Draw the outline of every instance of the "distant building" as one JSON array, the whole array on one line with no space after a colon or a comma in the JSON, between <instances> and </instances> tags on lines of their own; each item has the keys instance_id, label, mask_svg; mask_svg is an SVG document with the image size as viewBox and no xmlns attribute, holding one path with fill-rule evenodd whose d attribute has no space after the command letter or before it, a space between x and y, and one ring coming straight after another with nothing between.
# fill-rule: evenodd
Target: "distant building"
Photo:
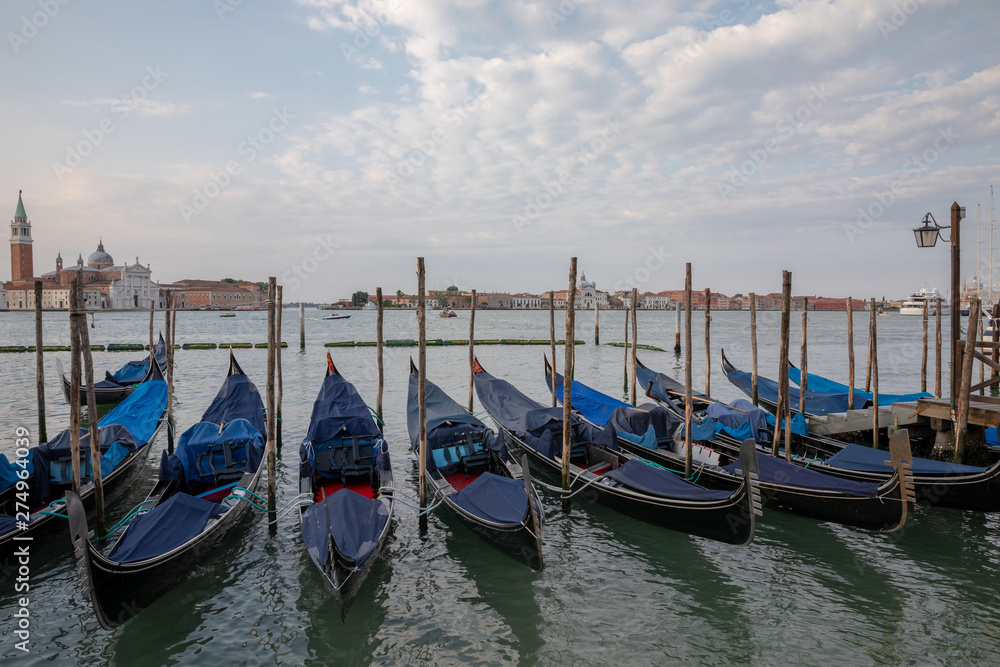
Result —
<instances>
[{"instance_id":1,"label":"distant building","mask_svg":"<svg viewBox=\"0 0 1000 667\"><path fill-rule=\"evenodd\" d=\"M268 296L255 284L248 282L215 281L195 279L185 279L163 286L164 291L170 293L175 305L179 308L192 309L206 309L265 308Z\"/></svg>"}]
</instances>

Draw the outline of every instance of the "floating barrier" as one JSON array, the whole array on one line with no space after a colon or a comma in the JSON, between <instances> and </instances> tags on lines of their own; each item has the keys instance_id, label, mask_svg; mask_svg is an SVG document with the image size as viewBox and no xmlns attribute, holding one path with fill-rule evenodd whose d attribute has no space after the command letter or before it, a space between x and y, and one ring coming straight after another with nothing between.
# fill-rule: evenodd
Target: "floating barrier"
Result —
<instances>
[{"instance_id":1,"label":"floating barrier","mask_svg":"<svg viewBox=\"0 0 1000 667\"><path fill-rule=\"evenodd\" d=\"M0 346L0 353L9 352L26 352L27 348L24 346L18 346L6 345L4 346Z\"/></svg>"},{"instance_id":2,"label":"floating barrier","mask_svg":"<svg viewBox=\"0 0 1000 667\"><path fill-rule=\"evenodd\" d=\"M253 349L253 344L249 343L222 343L218 345L218 349Z\"/></svg>"},{"instance_id":3,"label":"floating barrier","mask_svg":"<svg viewBox=\"0 0 1000 667\"><path fill-rule=\"evenodd\" d=\"M267 343L258 343L253 346L253 347L259 349L266 349L268 345ZM288 346L287 342L281 342L280 347L283 348L287 348Z\"/></svg>"},{"instance_id":4,"label":"floating barrier","mask_svg":"<svg viewBox=\"0 0 1000 667\"><path fill-rule=\"evenodd\" d=\"M467 346L470 342L467 340L442 340L443 345L448 346Z\"/></svg>"},{"instance_id":5,"label":"floating barrier","mask_svg":"<svg viewBox=\"0 0 1000 667\"><path fill-rule=\"evenodd\" d=\"M383 345L390 347L412 347L418 345L418 341L410 339L391 339L385 341ZM372 343L373 345L376 343Z\"/></svg>"},{"instance_id":6,"label":"floating barrier","mask_svg":"<svg viewBox=\"0 0 1000 667\"><path fill-rule=\"evenodd\" d=\"M550 341L546 339L478 339L474 341L475 345L549 345ZM325 343L324 347L330 348L335 347L373 347L377 345L377 341L338 341ZM460 339L449 340L441 339L431 339L426 341L426 346L468 346L469 341ZM386 347L413 347L418 346L418 341L410 339L396 339L383 341ZM576 340L575 345L585 345L585 340ZM565 345L565 340L558 340L557 345ZM648 349L659 349L650 346Z\"/></svg>"},{"instance_id":7,"label":"floating barrier","mask_svg":"<svg viewBox=\"0 0 1000 667\"><path fill-rule=\"evenodd\" d=\"M142 351L146 350L146 346L142 344L126 344L112 343L107 345L107 351Z\"/></svg>"},{"instance_id":8,"label":"floating barrier","mask_svg":"<svg viewBox=\"0 0 1000 667\"><path fill-rule=\"evenodd\" d=\"M355 341L342 341L338 342L325 343L323 347L355 347Z\"/></svg>"},{"instance_id":9,"label":"floating barrier","mask_svg":"<svg viewBox=\"0 0 1000 667\"><path fill-rule=\"evenodd\" d=\"M640 344L636 344L636 349L648 350L657 351L666 351L656 346ZM608 344L615 347L631 347L630 343L613 342Z\"/></svg>"},{"instance_id":10,"label":"floating barrier","mask_svg":"<svg viewBox=\"0 0 1000 667\"><path fill-rule=\"evenodd\" d=\"M182 349L187 350L215 349L218 347L215 343L186 343L182 345Z\"/></svg>"}]
</instances>

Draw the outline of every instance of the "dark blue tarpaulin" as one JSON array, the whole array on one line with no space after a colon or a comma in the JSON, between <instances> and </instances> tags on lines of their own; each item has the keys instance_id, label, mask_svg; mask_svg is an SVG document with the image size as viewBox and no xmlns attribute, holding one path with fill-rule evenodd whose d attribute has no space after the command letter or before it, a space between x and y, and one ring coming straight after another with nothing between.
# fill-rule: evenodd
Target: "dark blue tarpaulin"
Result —
<instances>
[{"instance_id":1,"label":"dark blue tarpaulin","mask_svg":"<svg viewBox=\"0 0 1000 667\"><path fill-rule=\"evenodd\" d=\"M825 415L831 413L846 412L848 404L848 393L824 393L807 390L805 394L805 413L812 415ZM778 402L778 383L768 378L758 375L758 395L762 400L774 404ZM752 374L729 366L726 370L726 375L730 382L748 394L752 391ZM789 386L789 401L794 410L800 405L800 389Z\"/></svg>"},{"instance_id":2,"label":"dark blue tarpaulin","mask_svg":"<svg viewBox=\"0 0 1000 667\"><path fill-rule=\"evenodd\" d=\"M802 488L838 492L854 496L874 498L878 496L879 483L860 482L840 478L804 468L767 454L758 453L759 478L762 482ZM738 460L724 467L730 472L737 474L740 467Z\"/></svg>"},{"instance_id":3,"label":"dark blue tarpaulin","mask_svg":"<svg viewBox=\"0 0 1000 667\"><path fill-rule=\"evenodd\" d=\"M340 489L323 501L314 504L304 511L301 525L303 540L314 563L323 571L329 555L329 537L332 537L338 551L346 557L354 561L356 566L361 567L376 548L381 534L389 520L388 509L383 502L365 497L348 489Z\"/></svg>"},{"instance_id":4,"label":"dark blue tarpaulin","mask_svg":"<svg viewBox=\"0 0 1000 667\"><path fill-rule=\"evenodd\" d=\"M138 445L143 445L151 439L166 408L167 402L167 383L162 380L149 380L138 385L134 391L99 421L100 426L119 424L125 427L132 435Z\"/></svg>"},{"instance_id":5,"label":"dark blue tarpaulin","mask_svg":"<svg viewBox=\"0 0 1000 667\"><path fill-rule=\"evenodd\" d=\"M637 460L630 460L619 468L605 473L604 477L616 480L633 489L661 497L682 500L697 500L704 501L728 499L732 495L731 491L705 489L690 483L663 469Z\"/></svg>"},{"instance_id":6,"label":"dark blue tarpaulin","mask_svg":"<svg viewBox=\"0 0 1000 667\"><path fill-rule=\"evenodd\" d=\"M462 490L450 496L451 500L460 507L474 515L489 521L502 524L520 524L528 508L525 486L523 481L499 476L488 472L483 474Z\"/></svg>"},{"instance_id":7,"label":"dark blue tarpaulin","mask_svg":"<svg viewBox=\"0 0 1000 667\"><path fill-rule=\"evenodd\" d=\"M35 469L41 473L34 476L33 494L36 502L47 502L52 492L52 484L72 484L71 468L72 464L70 430L66 429L48 442L31 449ZM120 443L126 454L137 450L139 446L129 431L123 425L113 424L98 428L98 445L103 455L109 453L114 443ZM89 429L80 428L80 444L81 477L87 480L91 477L90 468L92 448ZM113 469L114 461L106 460L102 457L102 475L107 476ZM117 462L121 461L120 449L116 454Z\"/></svg>"},{"instance_id":8,"label":"dark blue tarpaulin","mask_svg":"<svg viewBox=\"0 0 1000 667\"><path fill-rule=\"evenodd\" d=\"M136 361L130 361L113 374L105 374L109 379L117 383L121 383L132 384L141 382L145 377L149 369L149 354L145 359ZM160 342L155 346L154 353L155 358L161 371L166 372L166 353L165 342L161 338Z\"/></svg>"},{"instance_id":9,"label":"dark blue tarpaulin","mask_svg":"<svg viewBox=\"0 0 1000 667\"><path fill-rule=\"evenodd\" d=\"M849 470L872 472L892 472L892 466L885 463L891 458L888 452L861 445L851 444L825 461L828 465ZM916 475L972 474L985 472L987 468L950 463L920 458L912 458L912 472Z\"/></svg>"},{"instance_id":10,"label":"dark blue tarpaulin","mask_svg":"<svg viewBox=\"0 0 1000 667\"><path fill-rule=\"evenodd\" d=\"M196 498L184 493L177 493L150 511L131 520L125 534L109 555L109 558L118 562L135 562L165 554L180 546L200 534L211 518L228 510L227 506Z\"/></svg>"},{"instance_id":11,"label":"dark blue tarpaulin","mask_svg":"<svg viewBox=\"0 0 1000 667\"><path fill-rule=\"evenodd\" d=\"M678 426L683 424L683 420L662 407L652 403L644 403L637 407L605 394L574 379L571 383L571 408L578 412L588 421L600 427L611 424L619 436L652 449L658 448L658 443L670 443ZM563 374L555 373L556 397L563 401L564 379ZM552 375L547 372L546 380L551 392ZM655 438L645 438L651 427ZM710 436L714 436L713 429Z\"/></svg>"},{"instance_id":12,"label":"dark blue tarpaulin","mask_svg":"<svg viewBox=\"0 0 1000 667\"><path fill-rule=\"evenodd\" d=\"M34 473L34 458L29 451L29 455L25 459L25 464L23 467L17 463L17 458L12 463L5 454L0 454L0 491L4 490L13 485L20 479L19 472L26 471L29 476Z\"/></svg>"},{"instance_id":13,"label":"dark blue tarpaulin","mask_svg":"<svg viewBox=\"0 0 1000 667\"><path fill-rule=\"evenodd\" d=\"M200 421L212 423L219 425L239 419L247 420L261 434L266 437L266 426L264 417L263 404L258 390L246 375L238 373L227 377L212 403L203 415Z\"/></svg>"},{"instance_id":14,"label":"dark blue tarpaulin","mask_svg":"<svg viewBox=\"0 0 1000 667\"><path fill-rule=\"evenodd\" d=\"M543 456L550 458L560 454L563 428L563 409L545 407L521 392L507 381L495 377L484 371L474 373L475 388L480 401L497 423L517 435L525 444L539 452ZM602 430L583 423L577 418L572 421L572 441L575 445L590 442L617 450L617 438L614 428L609 426Z\"/></svg>"},{"instance_id":15,"label":"dark blue tarpaulin","mask_svg":"<svg viewBox=\"0 0 1000 667\"><path fill-rule=\"evenodd\" d=\"M652 396L662 401L670 402L684 399L685 388L683 384L664 374L656 372L639 364L636 371L637 382L643 394L649 388ZM704 394L694 391L691 396L696 400L705 398ZM652 387L649 386L652 381Z\"/></svg>"},{"instance_id":16,"label":"dark blue tarpaulin","mask_svg":"<svg viewBox=\"0 0 1000 667\"><path fill-rule=\"evenodd\" d=\"M809 373L807 377L807 390L825 393L842 393L846 395L849 391L849 386L835 382L823 377ZM918 399L933 396L926 392L919 392L907 394L889 394L879 392L879 405L883 406L898 402L912 402ZM869 406L874 399L874 394L861 390L856 387L854 391L855 397L855 406L859 408ZM801 370L790 364L789 377L792 382L801 386Z\"/></svg>"},{"instance_id":17,"label":"dark blue tarpaulin","mask_svg":"<svg viewBox=\"0 0 1000 667\"><path fill-rule=\"evenodd\" d=\"M187 490L200 491L207 486L215 486L217 473L233 475L256 471L262 461L265 445L264 436L246 419L236 419L221 426L208 422L200 422L187 429L180 437L174 454L168 456L165 452L160 475L161 481L169 481L182 472Z\"/></svg>"},{"instance_id":18,"label":"dark blue tarpaulin","mask_svg":"<svg viewBox=\"0 0 1000 667\"><path fill-rule=\"evenodd\" d=\"M507 453L502 436L486 426L483 422L470 413L431 381L427 379L425 383L426 397L427 444L427 470L434 470L439 467L435 459L447 462L448 457L440 450L452 448L457 441L470 440L470 448L480 452L479 444L484 449L492 449L502 456ZM417 371L412 371L409 378L407 405L407 427L413 452L419 452L419 375Z\"/></svg>"},{"instance_id":19,"label":"dark blue tarpaulin","mask_svg":"<svg viewBox=\"0 0 1000 667\"><path fill-rule=\"evenodd\" d=\"M340 435L381 437L381 433L376 425L366 404L357 392L356 388L341 375L331 374L326 377L314 403L305 442L322 443Z\"/></svg>"}]
</instances>

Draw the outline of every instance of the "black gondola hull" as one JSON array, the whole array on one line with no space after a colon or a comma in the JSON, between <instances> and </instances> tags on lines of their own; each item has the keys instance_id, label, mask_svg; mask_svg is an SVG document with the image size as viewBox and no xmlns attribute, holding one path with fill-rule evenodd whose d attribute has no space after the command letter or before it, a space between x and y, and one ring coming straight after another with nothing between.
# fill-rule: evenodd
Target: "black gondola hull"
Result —
<instances>
[{"instance_id":1,"label":"black gondola hull","mask_svg":"<svg viewBox=\"0 0 1000 667\"><path fill-rule=\"evenodd\" d=\"M755 530L755 517L751 507L750 488L745 484L728 499L710 502L691 502L658 497L632 491L626 488L607 486L596 481L577 493L583 499L603 505L618 512L642 521L681 532L733 545L746 545L752 541ZM526 453L540 464L539 468L552 480L558 482L561 478L561 463L542 455L538 451L527 445L508 429L501 426L509 448L514 447Z\"/></svg>"},{"instance_id":2,"label":"black gondola hull","mask_svg":"<svg viewBox=\"0 0 1000 667\"><path fill-rule=\"evenodd\" d=\"M244 501L235 504L194 538L173 550L157 557L131 563L119 563L104 557L87 537L87 526L71 513L71 538L79 564L85 571L85 592L90 596L98 620L104 629L114 629L146 608L181 581L216 550L250 510L250 505ZM246 473L239 486L256 492L261 476L262 465L254 474Z\"/></svg>"},{"instance_id":3,"label":"black gondola hull","mask_svg":"<svg viewBox=\"0 0 1000 667\"><path fill-rule=\"evenodd\" d=\"M0 560L9 565L19 541L26 540L29 536L34 549L52 542L65 535L66 519L55 516L35 513L33 519L25 530L15 531L0 536ZM145 467L150 449L155 441L159 431L159 427L148 443L140 448L103 479L103 487L105 506L109 506L123 494L135 481L140 475ZM88 518L96 517L94 484L87 484L81 490L81 499ZM15 512L8 512L13 516Z\"/></svg>"}]
</instances>

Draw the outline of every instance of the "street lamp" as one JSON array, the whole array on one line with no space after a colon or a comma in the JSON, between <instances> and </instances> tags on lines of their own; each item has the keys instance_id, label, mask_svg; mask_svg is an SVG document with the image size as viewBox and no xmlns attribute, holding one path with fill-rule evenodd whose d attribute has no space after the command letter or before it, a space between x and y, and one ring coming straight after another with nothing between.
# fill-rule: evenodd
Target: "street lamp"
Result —
<instances>
[{"instance_id":1,"label":"street lamp","mask_svg":"<svg viewBox=\"0 0 1000 667\"><path fill-rule=\"evenodd\" d=\"M952 260L951 265L951 346L950 399L952 411L956 406L957 386L960 373L961 359L958 353L958 343L960 335L960 221L965 218L966 209L954 202L951 207L951 226L940 226L929 211L924 217L922 226L913 229L917 245L919 248L934 247L942 229L951 229L950 238Z\"/></svg>"}]
</instances>

